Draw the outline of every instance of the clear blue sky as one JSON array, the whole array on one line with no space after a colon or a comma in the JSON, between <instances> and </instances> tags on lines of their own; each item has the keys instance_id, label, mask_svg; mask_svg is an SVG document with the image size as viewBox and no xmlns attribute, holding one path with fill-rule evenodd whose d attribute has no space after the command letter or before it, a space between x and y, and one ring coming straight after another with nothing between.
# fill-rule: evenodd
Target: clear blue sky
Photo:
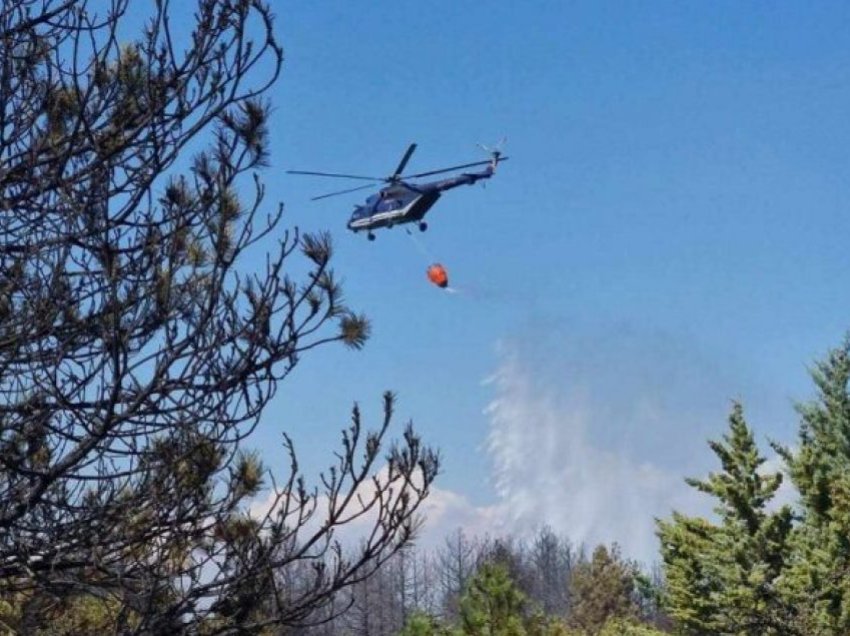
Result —
<instances>
[{"instance_id":1,"label":"clear blue sky","mask_svg":"<svg viewBox=\"0 0 850 636\"><path fill-rule=\"evenodd\" d=\"M351 304L371 316L375 334L362 353L330 347L305 358L266 415L257 443L269 448L282 427L293 433L310 468L326 461L354 399L375 416L383 389L399 392L399 424L411 417L430 441L442 448L446 468L439 484L480 504L497 501L492 454L485 449L493 418L483 412L499 389L483 382L502 365L499 341L520 352L529 381L555 396L569 394L580 376L599 404L616 404L623 391L637 402L649 384L668 401L657 431L623 421L632 408L592 418L590 434L596 449L670 467L675 475L691 474L693 453L710 465L704 437L721 433L730 398L751 402L760 438L791 439L793 420L790 401L812 394L805 367L839 341L850 326L847 274L850 269L850 4L839 2L472 2L286 2L277 6L277 27L287 55L283 75L270 94L275 110L268 198L287 203L286 223L309 229L331 229L338 247L335 262ZM284 175L291 168L383 175L391 171L409 142L420 144L408 169L418 171L482 158L473 144L505 136L510 157L487 187L456 189L431 211L424 253L399 229L380 233L375 244L345 231L345 221L361 193L311 203L308 197L350 185L344 181ZM430 258L444 262L461 293L448 295L428 285L424 274ZM712 419L689 431L687 409L697 401Z\"/></svg>"}]
</instances>

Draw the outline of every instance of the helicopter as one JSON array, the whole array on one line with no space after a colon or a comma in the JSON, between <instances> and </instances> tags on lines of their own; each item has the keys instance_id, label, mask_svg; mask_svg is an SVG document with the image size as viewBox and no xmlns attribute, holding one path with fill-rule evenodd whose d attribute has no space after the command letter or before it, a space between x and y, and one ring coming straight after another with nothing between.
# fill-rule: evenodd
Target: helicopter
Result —
<instances>
[{"instance_id":1,"label":"helicopter","mask_svg":"<svg viewBox=\"0 0 850 636\"><path fill-rule=\"evenodd\" d=\"M492 177L499 163L509 158L502 156L500 148L504 140L495 148L478 145L490 154L490 159L404 176L402 174L417 147L417 143L410 143L394 172L388 177L374 177L335 173L295 170L288 170L287 174L307 175L362 180L387 183L378 192L368 197L363 204L356 205L346 227L355 233L365 231L370 242L375 240L374 229L387 228L409 223L418 223L419 230L423 232L429 227L423 218L445 191L464 185L470 185ZM462 170L485 165L485 169L479 172L464 172L455 176L436 181L414 184L407 180ZM312 197L313 201L357 191L375 186L369 184Z\"/></svg>"}]
</instances>

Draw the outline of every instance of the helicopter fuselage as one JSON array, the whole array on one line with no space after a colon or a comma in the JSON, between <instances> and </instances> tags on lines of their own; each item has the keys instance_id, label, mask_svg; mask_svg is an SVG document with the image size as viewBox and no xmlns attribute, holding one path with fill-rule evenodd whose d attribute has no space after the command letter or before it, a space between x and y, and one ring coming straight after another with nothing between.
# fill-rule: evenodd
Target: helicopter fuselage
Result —
<instances>
[{"instance_id":1,"label":"helicopter fuselage","mask_svg":"<svg viewBox=\"0 0 850 636\"><path fill-rule=\"evenodd\" d=\"M357 205L347 225L349 229L355 232L371 230L419 221L421 230L426 229L423 218L440 197L443 192L464 185L471 185L481 180L490 178L494 173L494 166L490 165L484 171L466 173L453 177L428 183L414 184L400 181L382 189L377 193L367 198L364 204Z\"/></svg>"},{"instance_id":2,"label":"helicopter fuselage","mask_svg":"<svg viewBox=\"0 0 850 636\"><path fill-rule=\"evenodd\" d=\"M346 226L353 232L365 231L370 240L376 239L373 230L417 221L420 231L428 229L424 217L445 191L464 185L470 185L492 177L499 163L509 158L502 156L500 148L504 140L495 148L480 147L491 155L488 161L479 161L402 176L407 165L417 146L414 142L409 145L394 172L388 178L341 173L297 170L287 170L288 174L295 174L382 182L387 184L361 204L356 206ZM408 180L429 177L438 174L454 173L478 166L485 166L480 172L461 172L455 176L431 182L415 183ZM313 201L361 190L373 186L364 185L312 197Z\"/></svg>"}]
</instances>

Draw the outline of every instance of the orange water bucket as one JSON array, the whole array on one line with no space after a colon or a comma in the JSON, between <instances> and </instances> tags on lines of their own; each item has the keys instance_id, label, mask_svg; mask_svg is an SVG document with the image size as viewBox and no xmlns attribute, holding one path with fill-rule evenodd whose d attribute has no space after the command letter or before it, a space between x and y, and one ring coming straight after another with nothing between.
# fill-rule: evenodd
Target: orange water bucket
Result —
<instances>
[{"instance_id":1,"label":"orange water bucket","mask_svg":"<svg viewBox=\"0 0 850 636\"><path fill-rule=\"evenodd\" d=\"M427 271L427 277L432 283L442 288L446 288L448 285L448 275L446 270L439 262L434 264L430 265Z\"/></svg>"}]
</instances>

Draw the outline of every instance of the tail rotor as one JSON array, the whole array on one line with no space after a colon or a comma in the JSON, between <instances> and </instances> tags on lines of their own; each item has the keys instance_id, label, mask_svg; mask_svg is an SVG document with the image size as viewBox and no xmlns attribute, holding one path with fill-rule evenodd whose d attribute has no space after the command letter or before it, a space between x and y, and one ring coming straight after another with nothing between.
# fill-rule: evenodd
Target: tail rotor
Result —
<instances>
[{"instance_id":1,"label":"tail rotor","mask_svg":"<svg viewBox=\"0 0 850 636\"><path fill-rule=\"evenodd\" d=\"M477 146L483 150L491 156L491 161L490 165L493 171L495 171L497 165L502 159L502 150L507 140L507 137L503 137L500 141L493 146L488 146L478 142Z\"/></svg>"}]
</instances>

